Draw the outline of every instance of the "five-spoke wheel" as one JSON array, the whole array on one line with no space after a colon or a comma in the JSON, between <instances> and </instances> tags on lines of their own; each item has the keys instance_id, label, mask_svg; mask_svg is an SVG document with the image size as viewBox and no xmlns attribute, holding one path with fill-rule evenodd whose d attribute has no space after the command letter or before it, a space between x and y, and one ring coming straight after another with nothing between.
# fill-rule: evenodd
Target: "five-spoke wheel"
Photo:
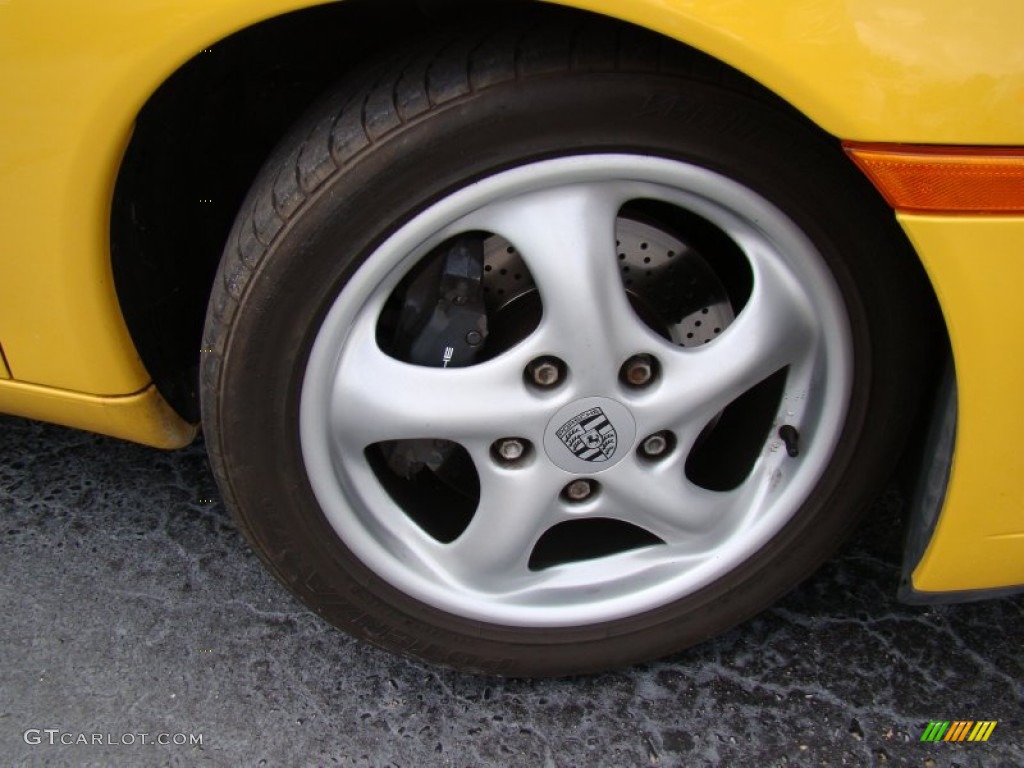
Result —
<instances>
[{"instance_id":1,"label":"five-spoke wheel","mask_svg":"<svg viewBox=\"0 0 1024 768\"><path fill-rule=\"evenodd\" d=\"M302 447L313 490L336 534L367 566L398 589L439 609L471 619L520 626L569 626L623 618L692 594L749 558L796 513L825 472L844 423L852 378L850 332L839 291L816 249L784 214L752 191L713 172L677 161L620 154L589 154L533 163L488 177L422 211L370 254L338 297L322 323L307 368L302 397ZM515 251L520 303L535 293L540 312L508 348L489 346L502 319L501 279L489 284L485 255L483 295L495 294L481 361L454 368L405 362L380 326L406 275L443 253L445 244L468 234ZM454 447L406 478L380 457L406 440ZM697 345L686 344L687 318L709 316L708 297L717 298L715 332ZM682 217L699 217L702 228L714 229L727 255L679 230ZM800 433L800 451L791 457L777 432L786 425ZM640 222L651 235L628 254L624 241ZM627 276L655 263L658 276L626 286ZM459 480L445 481L448 463L460 465ZM545 387L533 386L525 371L541 372ZM680 284L665 297L659 281Z\"/></svg>"}]
</instances>

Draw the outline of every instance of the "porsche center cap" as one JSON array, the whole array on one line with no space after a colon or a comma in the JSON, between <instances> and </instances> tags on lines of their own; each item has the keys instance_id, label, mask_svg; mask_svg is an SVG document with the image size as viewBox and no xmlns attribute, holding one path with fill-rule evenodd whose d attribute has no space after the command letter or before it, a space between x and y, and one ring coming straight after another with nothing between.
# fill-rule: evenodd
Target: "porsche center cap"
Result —
<instances>
[{"instance_id":1,"label":"porsche center cap","mask_svg":"<svg viewBox=\"0 0 1024 768\"><path fill-rule=\"evenodd\" d=\"M551 461L564 470L578 474L593 474L606 470L620 461L632 448L636 435L636 427L632 415L624 405L610 398L592 397L575 401L559 410L548 423L544 439L545 450Z\"/></svg>"}]
</instances>

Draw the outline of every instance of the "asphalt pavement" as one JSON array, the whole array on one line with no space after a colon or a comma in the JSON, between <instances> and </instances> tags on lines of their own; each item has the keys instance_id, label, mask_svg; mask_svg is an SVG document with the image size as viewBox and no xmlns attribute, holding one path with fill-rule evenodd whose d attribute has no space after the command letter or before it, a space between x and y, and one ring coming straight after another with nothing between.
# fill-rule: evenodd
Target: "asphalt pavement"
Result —
<instances>
[{"instance_id":1,"label":"asphalt pavement","mask_svg":"<svg viewBox=\"0 0 1024 768\"><path fill-rule=\"evenodd\" d=\"M1024 766L1024 597L953 606L909 607L895 601L903 526L903 500L894 488L881 495L859 535L814 577L772 609L718 639L663 661L585 678L535 681L476 678L395 657L341 634L299 605L263 568L236 530L216 491L201 441L179 452L163 452L76 431L0 416L0 765L104 766L334 766L469 767L788 766ZM987 742L921 742L930 721L997 721Z\"/></svg>"}]
</instances>

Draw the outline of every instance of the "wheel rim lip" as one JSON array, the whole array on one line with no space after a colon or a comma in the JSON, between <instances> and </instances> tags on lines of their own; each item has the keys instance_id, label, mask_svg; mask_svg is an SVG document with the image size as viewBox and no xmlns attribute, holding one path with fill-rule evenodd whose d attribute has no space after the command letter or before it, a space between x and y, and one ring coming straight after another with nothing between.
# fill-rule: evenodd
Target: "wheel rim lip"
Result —
<instances>
[{"instance_id":1,"label":"wheel rim lip","mask_svg":"<svg viewBox=\"0 0 1024 768\"><path fill-rule=\"evenodd\" d=\"M360 266L330 307L318 332L307 363L300 400L300 443L310 485L330 526L344 545L369 569L397 589L430 606L467 619L503 625L537 628L585 625L621 619L664 606L708 586L755 554L792 519L811 493L839 442L852 389L852 341L841 295L819 252L787 215L752 190L710 170L666 158L621 154L594 154L540 161L483 178L432 204L403 224ZM592 597L569 604L534 604L511 588L508 594L473 589L444 574L409 565L419 557L415 550L375 522L373 504L392 503L383 488L375 498L364 493L369 479L363 457L340 456L329 429L328 405L339 362L357 319L371 312L375 317L405 272L432 248L460 230L458 222L490 202L523 193L567 184L606 183L610 180L660 185L677 193L671 202L686 201L686 207L720 226L731 218L758 232L763 244L786 256L788 267L812 271L816 319L824 324L813 363L825 356L827 377L814 372L802 374L807 381L814 379L825 403L818 418L819 449L787 487L785 503L764 501L771 491L766 485L752 501L752 509L767 512L744 530L742 546L727 546L719 557L704 558L698 566L685 568L685 558L679 559L680 574L659 576L652 584L637 579L635 589L618 592L607 583L595 583ZM553 401L551 414L570 401ZM566 473L567 482L580 475Z\"/></svg>"}]
</instances>

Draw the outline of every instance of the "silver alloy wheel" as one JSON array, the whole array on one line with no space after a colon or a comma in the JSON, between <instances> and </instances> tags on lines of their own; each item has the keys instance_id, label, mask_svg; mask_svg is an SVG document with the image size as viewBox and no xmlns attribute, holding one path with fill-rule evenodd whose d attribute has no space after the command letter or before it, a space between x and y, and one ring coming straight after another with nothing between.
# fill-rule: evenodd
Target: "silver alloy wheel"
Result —
<instances>
[{"instance_id":1,"label":"silver alloy wheel","mask_svg":"<svg viewBox=\"0 0 1024 768\"><path fill-rule=\"evenodd\" d=\"M503 625L540 628L585 625L637 615L693 593L744 563L794 516L826 470L845 421L852 379L852 343L840 293L817 250L788 217L753 191L714 172L673 160L621 154L593 154L542 161L484 178L442 199L405 223L369 256L344 287L322 323L308 361L301 397L300 430L303 458L314 493L331 527L350 550L383 580L423 603L465 618ZM465 368L431 368L400 362L379 348L375 331L385 303L405 274L430 251L455 235L473 231L495 232L515 246L537 285L543 308L540 324L527 338L494 358ZM743 253L753 277L751 294L730 325L708 345L682 348L655 332L637 316L623 288L615 253L615 220L624 204L638 200L657 200L697 215L727 234ZM366 448L382 441L421 438L453 441L468 452L479 478L481 498L465 532L447 544L427 535L396 503L370 465ZM712 491L687 480L684 462L706 426L735 399L784 367L788 373L772 429L748 477L731 491ZM661 544L538 570L529 568L531 552L544 533L561 522L588 518L622 520L656 536ZM574 462L558 454L558 429L596 405L608 411L620 438L605 462ZM546 355L565 361L569 375L560 386L545 391L525 384L523 372L531 361ZM661 366L656 382L642 389L628 388L618 379L621 364L635 354L651 354ZM494 461L491 450L495 440L513 434L539 447L526 462L511 466ZM666 430L675 435L676 449L655 463L638 456L638 442ZM561 490L582 476L597 479L601 489L581 503L566 503ZM791 458L776 433L784 423L799 429L801 454Z\"/></svg>"}]
</instances>

